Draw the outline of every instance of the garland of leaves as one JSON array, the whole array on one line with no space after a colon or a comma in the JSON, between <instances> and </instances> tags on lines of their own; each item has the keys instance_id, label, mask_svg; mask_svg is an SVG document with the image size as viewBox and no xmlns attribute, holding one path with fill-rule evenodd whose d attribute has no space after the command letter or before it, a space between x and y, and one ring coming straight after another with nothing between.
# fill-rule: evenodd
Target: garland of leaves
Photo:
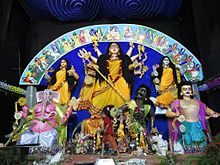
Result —
<instances>
[{"instance_id":1,"label":"garland of leaves","mask_svg":"<svg viewBox=\"0 0 220 165\"><path fill-rule=\"evenodd\" d=\"M26 95L26 90L25 90L22 88L11 85L6 83L2 81L0 81L0 90L1 88L4 89L6 91L8 91L22 95Z\"/></svg>"}]
</instances>

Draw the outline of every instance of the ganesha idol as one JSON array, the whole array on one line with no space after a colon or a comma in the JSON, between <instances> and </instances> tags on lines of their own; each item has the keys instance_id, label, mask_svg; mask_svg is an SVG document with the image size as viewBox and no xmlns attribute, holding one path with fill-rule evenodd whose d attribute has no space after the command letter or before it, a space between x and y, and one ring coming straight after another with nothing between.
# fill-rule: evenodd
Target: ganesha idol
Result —
<instances>
[{"instance_id":1,"label":"ganesha idol","mask_svg":"<svg viewBox=\"0 0 220 165\"><path fill-rule=\"evenodd\" d=\"M66 127L67 121L69 117L72 113L73 108L72 105L67 106L65 107L58 104L59 100L60 97L58 92L50 90L51 89L45 89L44 91L40 91L36 93L37 100L37 104L33 107L29 109L26 105L22 107L22 111L19 112L25 122L20 132L21 135L18 141L17 140L17 145L32 144L38 144L41 146L51 147L52 145L57 144L61 146L65 145L66 138L67 136Z\"/></svg>"}]
</instances>

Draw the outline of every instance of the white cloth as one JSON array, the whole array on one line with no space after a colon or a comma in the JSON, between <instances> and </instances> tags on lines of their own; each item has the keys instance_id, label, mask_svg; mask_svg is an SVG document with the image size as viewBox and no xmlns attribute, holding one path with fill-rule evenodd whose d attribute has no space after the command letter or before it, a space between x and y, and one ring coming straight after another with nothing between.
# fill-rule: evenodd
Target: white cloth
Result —
<instances>
[{"instance_id":1,"label":"white cloth","mask_svg":"<svg viewBox=\"0 0 220 165\"><path fill-rule=\"evenodd\" d=\"M21 136L19 140L17 141L17 145L32 144L40 144L40 146L51 147L52 145L57 143L57 131L54 129L52 129L52 130L40 133L33 132L29 130L25 131Z\"/></svg>"}]
</instances>

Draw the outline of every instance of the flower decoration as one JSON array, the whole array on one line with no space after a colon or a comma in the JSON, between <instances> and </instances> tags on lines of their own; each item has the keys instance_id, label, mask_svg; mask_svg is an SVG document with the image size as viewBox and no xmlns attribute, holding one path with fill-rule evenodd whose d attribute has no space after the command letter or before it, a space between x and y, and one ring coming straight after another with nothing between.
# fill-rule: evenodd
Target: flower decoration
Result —
<instances>
[{"instance_id":1,"label":"flower decoration","mask_svg":"<svg viewBox=\"0 0 220 165\"><path fill-rule=\"evenodd\" d=\"M158 77L159 75L158 70L157 72L157 68L159 68L159 64L155 64L157 65L153 65L153 70L151 74L151 76L153 80L153 82L155 86L156 91L159 91L160 90L160 86L159 85L160 81Z\"/></svg>"},{"instance_id":2,"label":"flower decoration","mask_svg":"<svg viewBox=\"0 0 220 165\"><path fill-rule=\"evenodd\" d=\"M180 132L182 132L182 133L186 131L186 127L185 126L181 124L179 127Z\"/></svg>"},{"instance_id":3,"label":"flower decoration","mask_svg":"<svg viewBox=\"0 0 220 165\"><path fill-rule=\"evenodd\" d=\"M26 103L26 98L22 97L21 96L18 100L18 104L21 106L24 106Z\"/></svg>"},{"instance_id":4,"label":"flower decoration","mask_svg":"<svg viewBox=\"0 0 220 165\"><path fill-rule=\"evenodd\" d=\"M153 81L155 82L153 83L157 83L157 84L161 81L157 78L156 77Z\"/></svg>"},{"instance_id":5,"label":"flower decoration","mask_svg":"<svg viewBox=\"0 0 220 165\"><path fill-rule=\"evenodd\" d=\"M136 113L140 112L139 111L139 107L136 107L135 110Z\"/></svg>"},{"instance_id":6,"label":"flower decoration","mask_svg":"<svg viewBox=\"0 0 220 165\"><path fill-rule=\"evenodd\" d=\"M155 85L156 90L159 91L160 89L159 85Z\"/></svg>"},{"instance_id":7,"label":"flower decoration","mask_svg":"<svg viewBox=\"0 0 220 165\"><path fill-rule=\"evenodd\" d=\"M14 118L17 120L21 119L22 118L22 114L19 112L18 112L14 114Z\"/></svg>"},{"instance_id":8,"label":"flower decoration","mask_svg":"<svg viewBox=\"0 0 220 165\"><path fill-rule=\"evenodd\" d=\"M14 130L18 128L18 125L15 121L12 126L12 127Z\"/></svg>"},{"instance_id":9,"label":"flower decoration","mask_svg":"<svg viewBox=\"0 0 220 165\"><path fill-rule=\"evenodd\" d=\"M158 76L158 72L156 70L152 72L153 76L157 76L156 77Z\"/></svg>"},{"instance_id":10,"label":"flower decoration","mask_svg":"<svg viewBox=\"0 0 220 165\"><path fill-rule=\"evenodd\" d=\"M184 122L185 121L185 117L182 115L181 114L178 118L179 123L180 122Z\"/></svg>"}]
</instances>

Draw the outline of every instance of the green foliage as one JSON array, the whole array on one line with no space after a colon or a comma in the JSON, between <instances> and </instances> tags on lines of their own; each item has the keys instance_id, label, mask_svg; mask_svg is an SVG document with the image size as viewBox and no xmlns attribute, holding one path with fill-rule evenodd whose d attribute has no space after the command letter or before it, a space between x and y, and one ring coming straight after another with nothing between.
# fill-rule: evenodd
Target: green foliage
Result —
<instances>
[{"instance_id":1,"label":"green foliage","mask_svg":"<svg viewBox=\"0 0 220 165\"><path fill-rule=\"evenodd\" d=\"M159 157L159 165L175 165L177 163L177 159L176 156L167 154L166 157Z\"/></svg>"},{"instance_id":2,"label":"green foliage","mask_svg":"<svg viewBox=\"0 0 220 165\"><path fill-rule=\"evenodd\" d=\"M219 146L218 146L215 144L211 144L207 149L206 153L203 157L202 155L198 161L198 164L203 165L216 165L220 164L220 150Z\"/></svg>"},{"instance_id":3,"label":"green foliage","mask_svg":"<svg viewBox=\"0 0 220 165\"><path fill-rule=\"evenodd\" d=\"M216 142L220 142L220 133L215 136L215 140Z\"/></svg>"},{"instance_id":4,"label":"green foliage","mask_svg":"<svg viewBox=\"0 0 220 165\"><path fill-rule=\"evenodd\" d=\"M197 162L198 162L199 165L219 165L220 163L220 148L219 144L216 143L219 142L220 142L220 134L219 134L215 137L215 141L214 139L211 144L208 145L206 152L204 156L200 156Z\"/></svg>"},{"instance_id":5,"label":"green foliage","mask_svg":"<svg viewBox=\"0 0 220 165\"><path fill-rule=\"evenodd\" d=\"M187 159L187 164L192 164L193 160L194 161L199 165L219 165L220 163L220 151L219 146L215 145L217 144L212 144L210 145L209 145L207 149L205 154L204 155L196 156L189 156Z\"/></svg>"},{"instance_id":6,"label":"green foliage","mask_svg":"<svg viewBox=\"0 0 220 165\"><path fill-rule=\"evenodd\" d=\"M27 161L25 161L21 160L20 156L16 154L11 150L0 150L0 159L1 165L27 165Z\"/></svg>"},{"instance_id":7,"label":"green foliage","mask_svg":"<svg viewBox=\"0 0 220 165\"><path fill-rule=\"evenodd\" d=\"M206 150L204 154L199 155L195 156L188 156L185 160L184 164L190 165L194 163L198 164L199 165L219 165L220 163L220 145L216 143L219 142L220 142L220 134L218 134L212 142L212 143L208 145ZM177 163L181 163L179 160L178 162L176 157L171 155L167 155L166 157L161 157L159 163L161 165L175 165Z\"/></svg>"}]
</instances>

